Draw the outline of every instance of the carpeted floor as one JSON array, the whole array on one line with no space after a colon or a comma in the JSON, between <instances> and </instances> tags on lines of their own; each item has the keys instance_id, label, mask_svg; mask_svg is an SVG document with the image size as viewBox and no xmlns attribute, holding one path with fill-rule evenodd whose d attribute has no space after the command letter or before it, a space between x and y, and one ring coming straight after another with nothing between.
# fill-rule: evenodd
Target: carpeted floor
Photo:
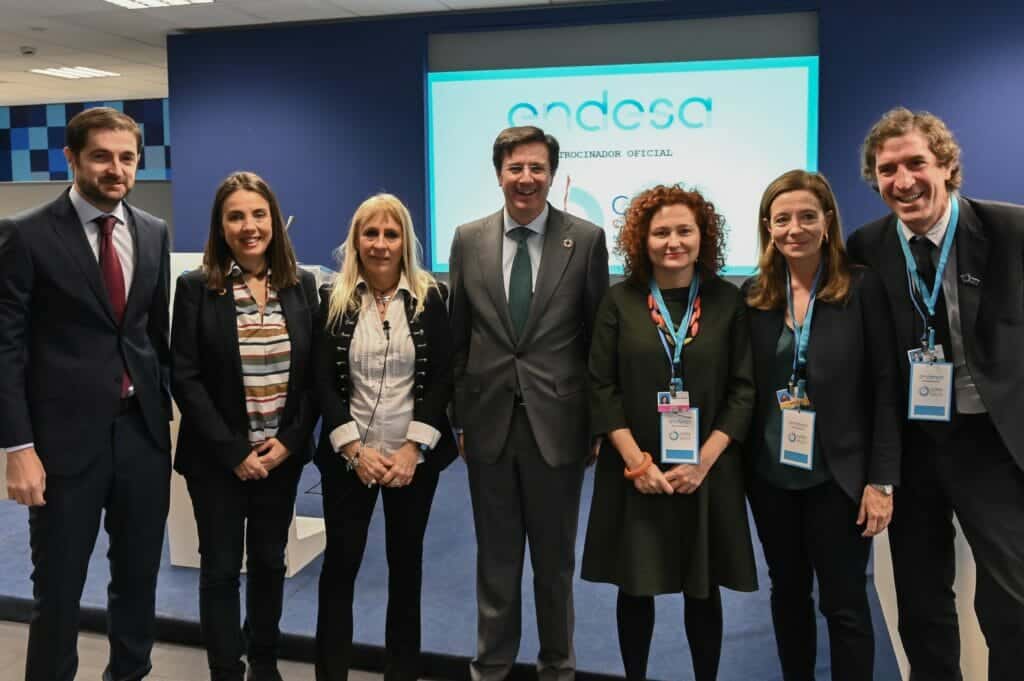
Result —
<instances>
[{"instance_id":1,"label":"carpeted floor","mask_svg":"<svg viewBox=\"0 0 1024 681\"><path fill-rule=\"evenodd\" d=\"M424 565L423 650L470 658L475 651L475 546L465 466L458 460L442 475L427 533ZM767 573L759 548L757 553L761 590L750 595L723 591L725 630L720 681L776 681L781 679L769 614ZM576 661L581 670L622 675L615 626L615 588L576 581ZM379 503L357 587L355 640L372 645L383 645L386 586L382 515ZM31 597L30 562L26 509L6 500L0 503L0 596ZM657 598L657 620L649 670L650 678L676 681L693 679L689 656L682 630L682 599L678 595ZM165 553L159 584L157 604L159 615L189 621L198 621L197 570L170 566ZM283 631L311 637L315 630L317 582L320 568L319 558L286 583ZM868 582L876 633L876 679L900 678L873 587ZM93 556L82 605L102 608L106 605L106 539L102 532ZM522 643L519 660L531 665L538 651L532 596L532 576L527 559L524 577ZM303 476L298 504L300 515L321 515L317 470L311 464ZM826 626L819 615L818 640L818 679L830 679ZM577 566L589 510L592 474L585 480L577 554Z\"/></svg>"}]
</instances>

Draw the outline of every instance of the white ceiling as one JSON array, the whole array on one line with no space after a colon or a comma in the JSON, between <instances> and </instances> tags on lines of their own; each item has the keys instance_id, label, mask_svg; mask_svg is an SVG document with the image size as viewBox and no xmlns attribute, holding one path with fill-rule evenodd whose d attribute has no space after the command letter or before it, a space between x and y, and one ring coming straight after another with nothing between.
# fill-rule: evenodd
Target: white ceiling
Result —
<instances>
[{"instance_id":1,"label":"white ceiling","mask_svg":"<svg viewBox=\"0 0 1024 681\"><path fill-rule=\"evenodd\" d=\"M216 0L213 4L130 10L99 0L0 0L0 106L7 105L167 97L166 34L191 29L254 25L290 21L315 21L387 15L557 5L594 0ZM67 80L28 72L31 68L83 66L121 73L119 78ZM36 49L34 56L22 55L23 45Z\"/></svg>"}]
</instances>

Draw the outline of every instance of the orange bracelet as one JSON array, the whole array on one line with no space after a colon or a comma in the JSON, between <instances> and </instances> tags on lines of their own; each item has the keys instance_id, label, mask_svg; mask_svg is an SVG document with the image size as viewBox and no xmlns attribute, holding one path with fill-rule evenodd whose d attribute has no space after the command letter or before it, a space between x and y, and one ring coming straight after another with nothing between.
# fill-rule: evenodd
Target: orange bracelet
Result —
<instances>
[{"instance_id":1,"label":"orange bracelet","mask_svg":"<svg viewBox=\"0 0 1024 681\"><path fill-rule=\"evenodd\" d=\"M626 467L624 470L624 477L629 480L634 480L644 475L653 462L652 456L647 452L643 450L642 454L644 458L642 462L636 467L632 469Z\"/></svg>"}]
</instances>

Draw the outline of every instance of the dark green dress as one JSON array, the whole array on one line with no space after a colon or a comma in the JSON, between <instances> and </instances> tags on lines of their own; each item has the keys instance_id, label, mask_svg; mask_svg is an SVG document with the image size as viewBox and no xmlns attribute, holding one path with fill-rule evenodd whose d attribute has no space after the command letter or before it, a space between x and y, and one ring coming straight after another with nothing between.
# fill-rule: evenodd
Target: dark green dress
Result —
<instances>
[{"instance_id":1,"label":"dark green dress","mask_svg":"<svg viewBox=\"0 0 1024 681\"><path fill-rule=\"evenodd\" d=\"M581 569L582 579L615 584L631 595L647 595L683 592L694 597L706 597L713 586L745 591L757 590L756 571L746 510L740 443L746 438L754 405L752 363L745 306L738 289L723 279L704 276L700 288L701 314L697 335L683 350L684 383L692 405L700 408L700 443L716 428L734 439L694 494L642 495L623 477L624 463L615 449L606 445L596 466L594 491ZM600 435L619 428L629 428L641 449L659 456L659 417L656 407L656 391L667 390L671 367L647 308L648 289L625 281L610 288L598 311L590 357L592 431ZM686 290L665 291L666 303L677 325L685 308Z\"/></svg>"}]
</instances>

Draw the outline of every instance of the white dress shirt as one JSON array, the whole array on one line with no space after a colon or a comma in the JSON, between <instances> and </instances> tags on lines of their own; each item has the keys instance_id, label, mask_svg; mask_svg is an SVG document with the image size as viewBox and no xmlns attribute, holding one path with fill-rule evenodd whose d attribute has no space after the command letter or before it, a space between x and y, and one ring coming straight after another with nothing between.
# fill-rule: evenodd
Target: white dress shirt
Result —
<instances>
[{"instance_id":1,"label":"white dress shirt","mask_svg":"<svg viewBox=\"0 0 1024 681\"><path fill-rule=\"evenodd\" d=\"M502 254L502 263L504 287L507 300L513 260L518 249L518 242L507 235L512 230L523 226L533 232L527 239L527 246L530 257L532 274L531 281L531 291L535 290L537 278L540 266L547 220L549 213L550 204L546 204L543 210L533 221L525 225L519 225L511 217L506 207L503 211L504 221L504 232Z\"/></svg>"},{"instance_id":2,"label":"white dress shirt","mask_svg":"<svg viewBox=\"0 0 1024 681\"><path fill-rule=\"evenodd\" d=\"M951 355L946 356L947 361L952 361L954 366L954 386L957 412L963 414L978 414L987 412L966 362L959 307L956 245L954 239L942 278L942 287L946 305L950 333ZM932 264L936 266L951 216L950 206L948 205L940 220L923 235L937 247L932 252ZM901 222L899 222L903 235L908 241L917 235ZM958 196L954 194L952 200L959 200ZM924 282L929 286L933 282Z\"/></svg>"},{"instance_id":3,"label":"white dress shirt","mask_svg":"<svg viewBox=\"0 0 1024 681\"><path fill-rule=\"evenodd\" d=\"M101 211L90 203L72 186L69 197L77 213L92 251L98 262L101 236L99 226L94 219L108 215L115 217L117 221L112 234L114 244L123 273L125 285L126 299L131 289L134 271L134 247L130 230L126 220L126 213L123 202L119 202L115 209L109 213Z\"/></svg>"},{"instance_id":4,"label":"white dress shirt","mask_svg":"<svg viewBox=\"0 0 1024 681\"><path fill-rule=\"evenodd\" d=\"M361 277L357 284L362 296L362 303L349 350L349 376L351 387L350 413L352 420L335 428L329 437L335 451L356 440L361 440L364 445L378 445L384 455L391 455L409 440L434 449L442 434L431 425L413 419L414 395L415 348L405 311L403 296L413 297L403 273L394 297L387 306L385 317L390 327L386 334L372 292ZM418 461L423 461L422 452Z\"/></svg>"}]
</instances>

